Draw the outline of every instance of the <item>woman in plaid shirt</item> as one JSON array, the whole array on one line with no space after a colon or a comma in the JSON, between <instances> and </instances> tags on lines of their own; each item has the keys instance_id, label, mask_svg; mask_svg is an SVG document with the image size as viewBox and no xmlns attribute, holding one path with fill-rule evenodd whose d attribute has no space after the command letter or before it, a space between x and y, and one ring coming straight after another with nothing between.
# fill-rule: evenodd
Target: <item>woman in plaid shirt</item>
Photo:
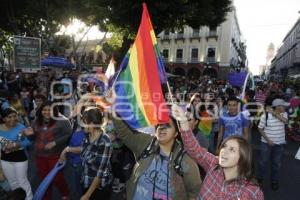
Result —
<instances>
[{"instance_id":1,"label":"woman in plaid shirt","mask_svg":"<svg viewBox=\"0 0 300 200\"><path fill-rule=\"evenodd\" d=\"M83 195L80 200L87 200L110 199L112 177L111 168L111 164L110 160L113 148L109 137L106 133L102 131L102 126L104 119L103 113L101 111L98 107L90 106L84 109L82 116L82 120L84 129L86 136L81 147L66 147L62 153L60 160L63 161L66 159L66 153L80 153L82 161L83 173L82 171L81 182L83 189Z\"/></svg>"},{"instance_id":2,"label":"woman in plaid shirt","mask_svg":"<svg viewBox=\"0 0 300 200\"><path fill-rule=\"evenodd\" d=\"M191 130L190 131L188 120L181 108L176 105L172 105L172 114L179 122L181 129L182 138L186 149L189 154L198 164L204 168L207 173L200 190L199 199L206 200L260 200L264 199L263 194L255 180L252 166L252 156L251 147L247 141L241 137L235 136L230 137L224 141L220 147L220 152L219 157L213 155L199 145Z\"/></svg>"}]
</instances>

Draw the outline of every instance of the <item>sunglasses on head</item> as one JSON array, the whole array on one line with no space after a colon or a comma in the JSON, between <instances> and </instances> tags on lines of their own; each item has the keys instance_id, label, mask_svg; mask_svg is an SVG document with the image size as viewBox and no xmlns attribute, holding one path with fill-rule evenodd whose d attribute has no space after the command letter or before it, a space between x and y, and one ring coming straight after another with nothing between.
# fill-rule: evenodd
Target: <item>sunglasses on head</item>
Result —
<instances>
[{"instance_id":1,"label":"sunglasses on head","mask_svg":"<svg viewBox=\"0 0 300 200\"><path fill-rule=\"evenodd\" d=\"M157 130L158 128L161 129L166 129L171 127L172 126L168 123L164 124L161 124L157 125Z\"/></svg>"}]
</instances>

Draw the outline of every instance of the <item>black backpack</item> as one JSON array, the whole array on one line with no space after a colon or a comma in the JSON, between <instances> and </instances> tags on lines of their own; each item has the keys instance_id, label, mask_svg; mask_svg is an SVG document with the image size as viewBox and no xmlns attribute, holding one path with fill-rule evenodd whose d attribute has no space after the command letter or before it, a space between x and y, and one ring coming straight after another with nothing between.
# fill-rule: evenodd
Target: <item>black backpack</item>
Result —
<instances>
[{"instance_id":1,"label":"black backpack","mask_svg":"<svg viewBox=\"0 0 300 200\"><path fill-rule=\"evenodd\" d=\"M183 175L183 170L181 164L183 157L186 152L183 147L182 145L179 151L174 160L174 169L176 173L182 177ZM154 147L157 139L154 137L138 158L137 161L144 159L151 155L155 153Z\"/></svg>"}]
</instances>

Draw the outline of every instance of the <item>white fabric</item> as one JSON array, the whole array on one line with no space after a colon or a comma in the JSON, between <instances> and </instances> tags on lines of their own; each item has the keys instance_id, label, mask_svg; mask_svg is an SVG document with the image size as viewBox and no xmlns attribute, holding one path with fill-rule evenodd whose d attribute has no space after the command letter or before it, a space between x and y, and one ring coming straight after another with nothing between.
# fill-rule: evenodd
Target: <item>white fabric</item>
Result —
<instances>
[{"instance_id":1,"label":"white fabric","mask_svg":"<svg viewBox=\"0 0 300 200\"><path fill-rule=\"evenodd\" d=\"M300 160L300 146L295 156L295 160L296 159Z\"/></svg>"},{"instance_id":2,"label":"white fabric","mask_svg":"<svg viewBox=\"0 0 300 200\"><path fill-rule=\"evenodd\" d=\"M114 67L115 62L113 57L112 57L105 73L105 75L108 79L114 75L115 73L115 65Z\"/></svg>"},{"instance_id":3,"label":"white fabric","mask_svg":"<svg viewBox=\"0 0 300 200\"><path fill-rule=\"evenodd\" d=\"M4 175L6 178L12 190L16 189L17 188L21 188L25 190L26 192L26 200L32 200L33 196L30 184L27 177L28 163L28 161L20 162L10 162L1 160L1 164Z\"/></svg>"}]
</instances>

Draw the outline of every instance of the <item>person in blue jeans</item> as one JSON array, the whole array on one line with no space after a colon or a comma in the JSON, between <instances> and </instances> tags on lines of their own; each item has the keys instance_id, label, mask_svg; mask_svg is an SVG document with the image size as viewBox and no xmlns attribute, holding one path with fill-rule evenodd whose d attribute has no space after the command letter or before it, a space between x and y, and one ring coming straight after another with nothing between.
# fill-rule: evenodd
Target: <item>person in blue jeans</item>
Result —
<instances>
[{"instance_id":1,"label":"person in blue jeans","mask_svg":"<svg viewBox=\"0 0 300 200\"><path fill-rule=\"evenodd\" d=\"M282 99L275 99L272 103L272 107L266 107L266 112L261 116L260 121L258 126L258 130L261 135L260 153L260 157L258 161L257 179L260 184L264 183L263 182L266 166L269 159L271 160L271 186L272 190L278 190L279 188L280 173L281 161L284 151L284 144L286 144L285 135L285 126L288 122L288 116L284 108L290 105Z\"/></svg>"},{"instance_id":2,"label":"person in blue jeans","mask_svg":"<svg viewBox=\"0 0 300 200\"><path fill-rule=\"evenodd\" d=\"M83 141L85 137L85 135L84 131L79 128L72 135L69 144L63 151L61 154L61 158L66 156L68 159L68 164L70 165L71 169L71 178L70 176L71 182L71 191L77 191L72 194L74 195L76 200L78 199L79 200L83 193L82 190L81 183L80 183L82 171L82 161L80 157L80 154L76 153L72 153L72 148L82 146Z\"/></svg>"}]
</instances>

